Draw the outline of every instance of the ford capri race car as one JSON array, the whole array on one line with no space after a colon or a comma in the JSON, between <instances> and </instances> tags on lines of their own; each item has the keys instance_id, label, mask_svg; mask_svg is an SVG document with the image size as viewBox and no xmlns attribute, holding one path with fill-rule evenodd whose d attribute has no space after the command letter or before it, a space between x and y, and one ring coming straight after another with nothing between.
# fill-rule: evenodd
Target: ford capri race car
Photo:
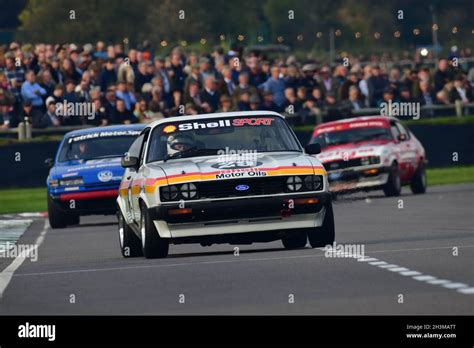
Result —
<instances>
[{"instance_id":1,"label":"ford capri race car","mask_svg":"<svg viewBox=\"0 0 474 348\"><path fill-rule=\"evenodd\" d=\"M206 246L215 243L248 244L255 242L267 242L281 239L285 248L303 248L309 242L312 247L320 247L333 243L335 235L333 213L326 172L319 160L309 155L319 153L320 148L318 144L307 146L304 150L282 116L273 112L237 112L175 117L159 120L148 125L134 142L121 163L126 169L121 185L118 199L119 237L122 256L127 257L143 255L147 258L166 257L169 250L169 244L196 243Z\"/></svg>"},{"instance_id":2,"label":"ford capri race car","mask_svg":"<svg viewBox=\"0 0 474 348\"><path fill-rule=\"evenodd\" d=\"M424 148L415 136L395 118L372 116L370 117L359 117L321 124L315 128L310 144L319 143L323 151L316 157L321 161L328 172L328 178L331 192L349 192L355 190L364 190L383 189L386 196L400 196L402 184L409 184L414 194L425 193L427 184L425 169L426 157Z\"/></svg>"},{"instance_id":3,"label":"ford capri race car","mask_svg":"<svg viewBox=\"0 0 474 348\"><path fill-rule=\"evenodd\" d=\"M121 166L121 158L125 153L144 127L144 125L123 125L120 126L96 127L70 132L65 135L60 145L53 164L53 160L47 160L52 166L47 181L49 222L52 228L61 228L71 225L79 224L81 215L100 214L116 214L116 199L118 195L118 190L124 170Z\"/></svg>"}]
</instances>

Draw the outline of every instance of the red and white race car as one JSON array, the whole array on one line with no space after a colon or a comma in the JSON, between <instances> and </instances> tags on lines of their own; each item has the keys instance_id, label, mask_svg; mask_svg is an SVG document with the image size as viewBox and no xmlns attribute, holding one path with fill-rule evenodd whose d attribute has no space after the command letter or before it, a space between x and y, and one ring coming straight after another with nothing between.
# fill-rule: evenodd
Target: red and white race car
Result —
<instances>
[{"instance_id":1,"label":"red and white race car","mask_svg":"<svg viewBox=\"0 0 474 348\"><path fill-rule=\"evenodd\" d=\"M316 156L323 164L328 173L328 178L331 192L338 192L362 190L382 189L387 196L399 196L402 184L409 184L413 193L425 193L427 183L425 169L426 161L425 150L416 137L402 124L396 118L388 117L370 116L345 119L322 124L315 128L310 143L319 143L323 151Z\"/></svg>"}]
</instances>

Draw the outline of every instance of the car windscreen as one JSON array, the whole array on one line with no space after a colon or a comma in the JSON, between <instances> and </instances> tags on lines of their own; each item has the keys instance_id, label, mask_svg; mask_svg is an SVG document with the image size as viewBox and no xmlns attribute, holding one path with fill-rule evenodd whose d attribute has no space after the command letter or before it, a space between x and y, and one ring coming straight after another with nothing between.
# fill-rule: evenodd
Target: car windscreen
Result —
<instances>
[{"instance_id":1,"label":"car windscreen","mask_svg":"<svg viewBox=\"0 0 474 348\"><path fill-rule=\"evenodd\" d=\"M68 138L64 142L58 157L58 162L64 162L72 160L85 160L118 157L123 156L127 151L140 132L141 131L127 131L123 133L115 133L115 135L106 135L99 133L95 133Z\"/></svg>"},{"instance_id":2,"label":"car windscreen","mask_svg":"<svg viewBox=\"0 0 474 348\"><path fill-rule=\"evenodd\" d=\"M286 123L282 118L269 116L262 117L235 117L202 119L186 121L184 116L181 122L166 123L156 127L152 133L146 162L150 162L174 158L180 158L219 154L223 151L250 152L268 152L291 151L302 152L301 147Z\"/></svg>"},{"instance_id":3,"label":"car windscreen","mask_svg":"<svg viewBox=\"0 0 474 348\"><path fill-rule=\"evenodd\" d=\"M319 143L322 148L335 145L340 145L344 144L375 140L391 140L392 138L389 128L375 127L369 128L362 128L348 129L337 131L331 131L323 132L319 134L311 139L310 143Z\"/></svg>"}]
</instances>

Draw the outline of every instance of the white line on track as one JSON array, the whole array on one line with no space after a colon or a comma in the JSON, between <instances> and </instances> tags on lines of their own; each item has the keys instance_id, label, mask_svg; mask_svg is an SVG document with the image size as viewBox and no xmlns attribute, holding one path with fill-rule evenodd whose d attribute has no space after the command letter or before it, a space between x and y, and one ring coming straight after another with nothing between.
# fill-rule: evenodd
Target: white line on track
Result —
<instances>
[{"instance_id":1,"label":"white line on track","mask_svg":"<svg viewBox=\"0 0 474 348\"><path fill-rule=\"evenodd\" d=\"M22 265L26 258L23 256L18 256L13 260L11 264L4 269L0 274L0 298L2 298L4 292L8 286L13 276L15 271ZM25 255L28 255L34 247L38 248L43 242L49 225L47 220L45 220L43 229L40 234L35 241L35 245L30 247L29 249L25 251Z\"/></svg>"},{"instance_id":2,"label":"white line on track","mask_svg":"<svg viewBox=\"0 0 474 348\"><path fill-rule=\"evenodd\" d=\"M444 279L439 279L433 276L429 275L423 274L417 271L411 270L407 268L387 263L387 262L367 256L357 258L359 262L366 262L370 265L393 272L398 273L404 276L411 276L415 280L429 284L434 285L439 285L445 288L455 290L460 293L465 294L474 294L474 287L470 287L469 285ZM441 247L437 249L449 248L453 248L451 247ZM424 250L422 249L415 249L418 250Z\"/></svg>"}]
</instances>

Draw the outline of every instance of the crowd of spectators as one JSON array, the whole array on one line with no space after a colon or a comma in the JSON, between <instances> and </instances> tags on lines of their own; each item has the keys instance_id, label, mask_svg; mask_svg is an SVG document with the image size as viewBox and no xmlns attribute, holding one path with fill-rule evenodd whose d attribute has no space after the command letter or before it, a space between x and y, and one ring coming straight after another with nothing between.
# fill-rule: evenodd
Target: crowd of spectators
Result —
<instances>
[{"instance_id":1,"label":"crowd of spectators","mask_svg":"<svg viewBox=\"0 0 474 348\"><path fill-rule=\"evenodd\" d=\"M14 43L0 49L0 128L16 127L26 116L35 128L88 124L101 125L146 122L172 116L232 111L268 110L297 115L296 119L299 124L313 124L318 120L344 117L360 109L379 106L383 102L418 102L422 105L451 104L458 100L465 104L473 101L474 69L463 69L447 59L439 59L434 68L422 66L416 69L382 65L376 63L341 62L331 66L312 61L299 61L293 56L272 59L257 51L245 52L233 45L227 52L220 46L206 55L183 51L181 47L172 48L167 56L156 56L150 45L125 50L122 45L108 45L100 41L94 45L56 44L21 45ZM95 112L94 117L64 116L58 114L58 103L93 103Z\"/></svg>"}]
</instances>

